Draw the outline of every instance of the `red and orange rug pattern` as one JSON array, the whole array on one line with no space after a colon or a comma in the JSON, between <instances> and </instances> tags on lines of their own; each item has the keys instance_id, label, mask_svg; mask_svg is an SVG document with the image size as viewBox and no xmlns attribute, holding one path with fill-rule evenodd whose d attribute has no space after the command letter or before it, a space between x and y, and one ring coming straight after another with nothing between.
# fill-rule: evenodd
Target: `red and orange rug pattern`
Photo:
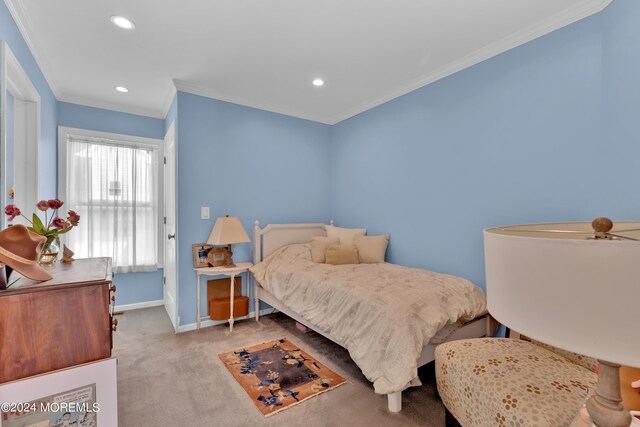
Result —
<instances>
[{"instance_id":1,"label":"red and orange rug pattern","mask_svg":"<svg viewBox=\"0 0 640 427\"><path fill-rule=\"evenodd\" d=\"M263 415L269 416L346 383L345 379L323 365L314 358L287 340L280 339L220 354L219 358L252 400Z\"/></svg>"}]
</instances>

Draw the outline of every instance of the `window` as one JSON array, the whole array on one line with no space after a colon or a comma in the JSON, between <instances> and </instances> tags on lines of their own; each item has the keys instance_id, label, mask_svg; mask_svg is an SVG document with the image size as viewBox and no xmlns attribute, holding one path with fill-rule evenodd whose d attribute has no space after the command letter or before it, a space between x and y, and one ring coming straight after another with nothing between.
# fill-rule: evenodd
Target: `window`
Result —
<instances>
[{"instance_id":1,"label":"window","mask_svg":"<svg viewBox=\"0 0 640 427\"><path fill-rule=\"evenodd\" d=\"M76 257L112 257L114 272L120 273L156 270L160 263L163 240L158 239L162 231L162 223L160 213L163 209L162 196L162 170L159 166L162 155L162 141L121 135L106 134L75 129L60 128L59 137L60 150L59 191L60 197L65 203L65 208L75 210L81 217L80 225L65 236L67 245L74 251Z\"/></svg>"}]
</instances>

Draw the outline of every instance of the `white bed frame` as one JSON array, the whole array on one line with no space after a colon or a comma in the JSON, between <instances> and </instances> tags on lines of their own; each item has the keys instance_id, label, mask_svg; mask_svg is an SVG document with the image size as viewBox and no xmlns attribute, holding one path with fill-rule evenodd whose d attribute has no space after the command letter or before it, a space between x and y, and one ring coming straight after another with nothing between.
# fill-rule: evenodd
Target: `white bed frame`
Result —
<instances>
[{"instance_id":1,"label":"white bed frame","mask_svg":"<svg viewBox=\"0 0 640 427\"><path fill-rule=\"evenodd\" d=\"M254 264L258 263L281 247L289 244L309 242L313 236L326 236L325 224L318 223L304 224L270 224L261 229L259 221L255 221L254 234ZM259 302L263 301L284 314L338 344L337 340L311 323L300 315L289 308L260 285L258 281L254 279L254 297L255 307L259 307ZM480 337L492 334L490 316L486 315L476 318L457 329L447 337L445 341ZM423 349L418 362L418 367L428 364L434 360L434 352L436 344L429 343ZM402 408L402 390L388 395L388 409L392 412L400 412ZM255 309L255 320L259 321L259 310ZM333 226L333 220L329 223Z\"/></svg>"}]
</instances>

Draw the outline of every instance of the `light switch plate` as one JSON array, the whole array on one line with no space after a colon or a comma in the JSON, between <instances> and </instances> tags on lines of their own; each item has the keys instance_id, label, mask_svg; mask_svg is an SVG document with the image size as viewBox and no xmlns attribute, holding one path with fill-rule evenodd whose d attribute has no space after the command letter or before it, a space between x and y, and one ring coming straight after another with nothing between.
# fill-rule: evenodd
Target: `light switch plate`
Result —
<instances>
[{"instance_id":1,"label":"light switch plate","mask_svg":"<svg viewBox=\"0 0 640 427\"><path fill-rule=\"evenodd\" d=\"M201 207L201 219L210 219L210 207Z\"/></svg>"}]
</instances>

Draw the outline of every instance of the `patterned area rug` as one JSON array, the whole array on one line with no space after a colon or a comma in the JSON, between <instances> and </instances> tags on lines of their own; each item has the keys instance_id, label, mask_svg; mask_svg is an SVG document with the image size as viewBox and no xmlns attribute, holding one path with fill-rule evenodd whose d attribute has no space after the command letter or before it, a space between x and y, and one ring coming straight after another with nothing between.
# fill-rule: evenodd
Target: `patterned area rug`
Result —
<instances>
[{"instance_id":1,"label":"patterned area rug","mask_svg":"<svg viewBox=\"0 0 640 427\"><path fill-rule=\"evenodd\" d=\"M243 388L263 415L269 416L345 383L345 379L323 365L287 340L283 339L268 342L237 350L219 354L219 357L236 380Z\"/></svg>"}]
</instances>

